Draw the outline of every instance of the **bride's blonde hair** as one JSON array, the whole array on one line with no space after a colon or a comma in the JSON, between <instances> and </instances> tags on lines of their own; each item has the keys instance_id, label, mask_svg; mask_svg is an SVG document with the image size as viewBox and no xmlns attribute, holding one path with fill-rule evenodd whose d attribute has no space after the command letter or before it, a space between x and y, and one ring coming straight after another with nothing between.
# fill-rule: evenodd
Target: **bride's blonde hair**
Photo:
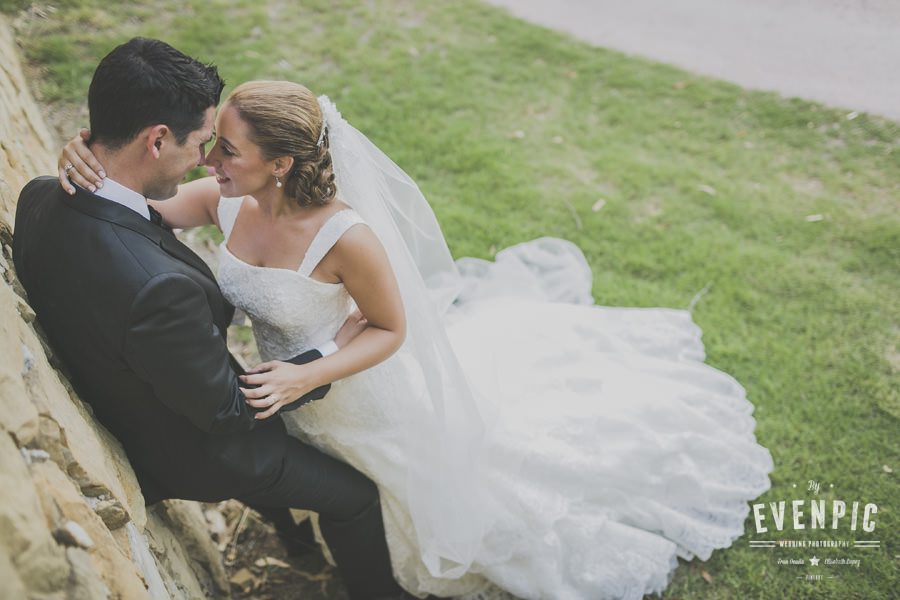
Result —
<instances>
[{"instance_id":1,"label":"bride's blonde hair","mask_svg":"<svg viewBox=\"0 0 900 600\"><path fill-rule=\"evenodd\" d=\"M323 116L316 97L309 89L297 83L278 81L252 81L239 85L226 99L227 104L235 108L240 116L249 126L251 141L259 146L265 160L271 160L283 156L294 157L294 163L283 182L285 194L303 206L327 205L335 196L336 188L327 134L322 137Z\"/></svg>"}]
</instances>

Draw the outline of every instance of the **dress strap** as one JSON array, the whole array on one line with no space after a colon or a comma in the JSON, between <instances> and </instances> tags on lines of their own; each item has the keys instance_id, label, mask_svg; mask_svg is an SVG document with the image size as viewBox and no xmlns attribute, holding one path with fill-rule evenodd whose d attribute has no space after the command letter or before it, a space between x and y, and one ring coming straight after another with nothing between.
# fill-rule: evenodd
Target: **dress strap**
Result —
<instances>
[{"instance_id":1,"label":"dress strap","mask_svg":"<svg viewBox=\"0 0 900 600\"><path fill-rule=\"evenodd\" d=\"M224 235L226 241L228 240L243 201L243 197L228 198L230 197L220 197L217 208L217 212L220 228Z\"/></svg>"},{"instance_id":2,"label":"dress strap","mask_svg":"<svg viewBox=\"0 0 900 600\"><path fill-rule=\"evenodd\" d=\"M297 272L301 275L308 277L324 257L347 230L354 225L365 221L352 209L344 209L332 215L319 230L311 243Z\"/></svg>"}]
</instances>

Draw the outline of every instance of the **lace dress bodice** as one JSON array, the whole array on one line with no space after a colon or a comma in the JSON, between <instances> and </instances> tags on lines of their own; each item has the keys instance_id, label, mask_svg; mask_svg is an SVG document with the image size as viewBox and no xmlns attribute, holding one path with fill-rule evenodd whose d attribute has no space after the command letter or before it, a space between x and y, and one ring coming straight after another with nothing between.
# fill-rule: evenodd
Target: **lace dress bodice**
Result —
<instances>
[{"instance_id":1,"label":"lace dress bodice","mask_svg":"<svg viewBox=\"0 0 900 600\"><path fill-rule=\"evenodd\" d=\"M354 210L343 210L332 215L317 232L297 271L251 265L235 257L228 248L227 244L242 202L241 198L221 198L218 208L219 221L225 237L220 247L219 283L224 297L249 316L261 358L265 360L285 360L332 340L349 315L356 307L343 283L331 284L312 279L310 275L321 260L349 228L364 221ZM323 400L309 403L294 411L283 413L285 424L290 433L332 455L340 455L370 445L383 449L390 447L396 463L400 465L397 430L401 427L403 404L385 401L408 392L417 375L415 363L403 349L382 363L358 373L333 382L329 393ZM402 478L402 469L389 476L368 465L353 465L379 482Z\"/></svg>"},{"instance_id":2,"label":"lace dress bodice","mask_svg":"<svg viewBox=\"0 0 900 600\"><path fill-rule=\"evenodd\" d=\"M322 282L311 278L310 274L342 235L352 226L363 221L354 210L343 210L332 215L315 236L298 270L251 265L234 256L226 246L242 203L242 198L221 198L218 208L219 223L225 237L219 248L219 282L223 294L229 302L243 310L250 319L262 360L284 360L331 340L354 308L354 303L343 284Z\"/></svg>"}]
</instances>

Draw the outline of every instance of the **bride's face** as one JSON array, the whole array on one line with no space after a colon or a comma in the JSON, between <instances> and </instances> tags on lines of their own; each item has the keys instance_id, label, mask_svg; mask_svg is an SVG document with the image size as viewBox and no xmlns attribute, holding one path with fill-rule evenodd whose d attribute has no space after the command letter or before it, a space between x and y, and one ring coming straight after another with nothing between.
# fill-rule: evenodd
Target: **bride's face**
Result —
<instances>
[{"instance_id":1,"label":"bride's face","mask_svg":"<svg viewBox=\"0 0 900 600\"><path fill-rule=\"evenodd\" d=\"M240 197L246 195L258 196L262 192L275 187L274 162L264 160L260 148L249 139L249 126L239 115L238 111L226 103L219 113L216 122L216 143L207 155L206 165L214 167L221 194L226 197Z\"/></svg>"}]
</instances>

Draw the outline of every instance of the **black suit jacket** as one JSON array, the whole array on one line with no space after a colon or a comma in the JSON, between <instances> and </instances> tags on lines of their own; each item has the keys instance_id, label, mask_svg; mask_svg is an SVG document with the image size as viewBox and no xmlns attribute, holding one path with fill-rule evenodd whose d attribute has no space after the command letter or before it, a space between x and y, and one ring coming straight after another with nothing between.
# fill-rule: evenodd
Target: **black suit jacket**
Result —
<instances>
[{"instance_id":1,"label":"black suit jacket","mask_svg":"<svg viewBox=\"0 0 900 600\"><path fill-rule=\"evenodd\" d=\"M217 501L261 490L278 478L284 458L286 433L280 415L257 421L238 385L239 366L227 350L225 336L235 309L224 299L208 266L167 229L155 224L130 209L80 189L73 197L65 193L55 178L42 177L29 182L20 193L12 250L17 273L53 349L70 372L75 391L92 406L97 417L122 443L137 474L148 504L167 497ZM290 361L301 364L322 356L312 350ZM323 386L301 399L306 401L324 396L329 386Z\"/></svg>"}]
</instances>

